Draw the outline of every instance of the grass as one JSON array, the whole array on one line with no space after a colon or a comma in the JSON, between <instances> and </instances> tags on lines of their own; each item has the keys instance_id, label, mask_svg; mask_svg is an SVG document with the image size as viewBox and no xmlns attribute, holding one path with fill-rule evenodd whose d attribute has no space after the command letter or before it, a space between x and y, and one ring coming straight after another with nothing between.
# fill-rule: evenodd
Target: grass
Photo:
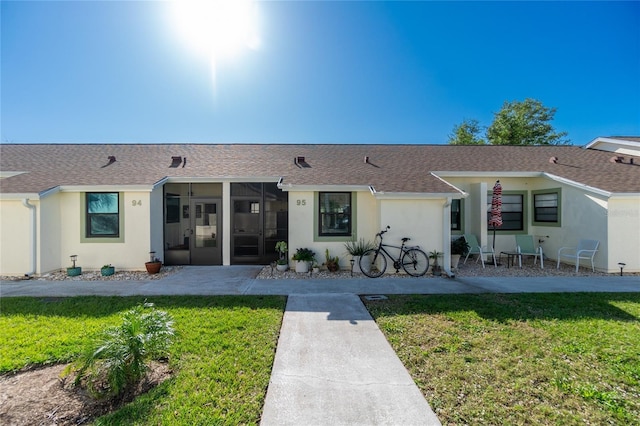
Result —
<instances>
[{"instance_id":1,"label":"grass","mask_svg":"<svg viewBox=\"0 0 640 426\"><path fill-rule=\"evenodd\" d=\"M450 425L471 424L613 424L640 425L640 293L627 294L570 294L393 296L389 300L365 302L383 332L411 374L443 424Z\"/></svg>"},{"instance_id":2,"label":"grass","mask_svg":"<svg viewBox=\"0 0 640 426\"><path fill-rule=\"evenodd\" d=\"M174 377L121 409L96 421L98 425L205 424L258 424L268 384L285 303L285 297L243 297L239 296L199 297L148 297L3 298L0 314L0 374L33 366L72 361L82 350L84 345L104 327L116 325L122 313L147 300L171 315L175 321L176 338L170 350L170 363L175 371Z\"/></svg>"}]
</instances>

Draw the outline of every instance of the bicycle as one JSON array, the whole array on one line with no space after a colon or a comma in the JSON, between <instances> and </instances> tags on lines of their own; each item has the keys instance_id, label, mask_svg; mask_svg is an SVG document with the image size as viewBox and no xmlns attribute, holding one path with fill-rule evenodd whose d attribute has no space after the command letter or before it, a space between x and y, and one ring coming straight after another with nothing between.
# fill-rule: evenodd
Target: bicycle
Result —
<instances>
[{"instance_id":1,"label":"bicycle","mask_svg":"<svg viewBox=\"0 0 640 426\"><path fill-rule=\"evenodd\" d=\"M392 261L397 274L401 268L408 274L417 277L423 276L427 271L429 267L429 259L426 253L417 246L409 246L405 247L406 242L411 238L403 237L401 246L383 244L383 236L390 228L388 225L385 229L376 234L376 238L380 238L377 248L368 250L362 255L359 264L364 275L371 278L376 278L381 276L386 271L387 265L387 257ZM394 259L392 255L385 249L389 247L399 249L398 259Z\"/></svg>"}]
</instances>

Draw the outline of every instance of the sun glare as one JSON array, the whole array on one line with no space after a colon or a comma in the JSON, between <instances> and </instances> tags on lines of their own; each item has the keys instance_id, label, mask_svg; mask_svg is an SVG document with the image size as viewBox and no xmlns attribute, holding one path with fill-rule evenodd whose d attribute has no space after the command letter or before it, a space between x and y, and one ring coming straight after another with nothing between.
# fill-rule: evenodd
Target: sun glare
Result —
<instances>
[{"instance_id":1,"label":"sun glare","mask_svg":"<svg viewBox=\"0 0 640 426\"><path fill-rule=\"evenodd\" d=\"M258 49L260 42L257 25L257 7L253 0L176 0L174 14L177 27L180 33L191 46L206 55L219 59L235 55L245 48Z\"/></svg>"},{"instance_id":2,"label":"sun glare","mask_svg":"<svg viewBox=\"0 0 640 426\"><path fill-rule=\"evenodd\" d=\"M256 50L260 47L261 41L259 36L257 3L253 0L174 0L172 12L173 20L178 32L188 45L198 53L208 58L211 64L212 81L215 95L216 87L216 69L222 61L232 59L246 49Z\"/></svg>"}]
</instances>

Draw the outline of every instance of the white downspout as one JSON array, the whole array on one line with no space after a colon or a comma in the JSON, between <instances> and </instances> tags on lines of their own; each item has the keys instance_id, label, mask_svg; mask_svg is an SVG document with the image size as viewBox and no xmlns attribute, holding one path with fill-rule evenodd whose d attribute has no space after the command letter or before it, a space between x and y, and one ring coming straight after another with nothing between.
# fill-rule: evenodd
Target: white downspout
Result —
<instances>
[{"instance_id":1,"label":"white downspout","mask_svg":"<svg viewBox=\"0 0 640 426\"><path fill-rule=\"evenodd\" d=\"M451 270L451 225L450 220L451 216L450 207L452 203L452 198L447 196L447 200L443 206L443 233L442 231L443 239L443 268L446 274L451 278L455 278L455 274Z\"/></svg>"},{"instance_id":2,"label":"white downspout","mask_svg":"<svg viewBox=\"0 0 640 426\"><path fill-rule=\"evenodd\" d=\"M29 204L29 199L27 198L22 199L22 203L26 208L30 209L30 236L31 260L31 264L30 271L24 275L29 276L35 274L36 270L36 265L37 247L36 240L37 236L36 221L36 206Z\"/></svg>"}]
</instances>

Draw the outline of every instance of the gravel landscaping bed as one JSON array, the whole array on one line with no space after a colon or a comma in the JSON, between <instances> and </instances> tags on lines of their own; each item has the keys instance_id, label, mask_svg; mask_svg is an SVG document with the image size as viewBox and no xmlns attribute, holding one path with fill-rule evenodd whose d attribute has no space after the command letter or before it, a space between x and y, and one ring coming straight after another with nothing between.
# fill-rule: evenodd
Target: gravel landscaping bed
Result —
<instances>
[{"instance_id":1,"label":"gravel landscaping bed","mask_svg":"<svg viewBox=\"0 0 640 426\"><path fill-rule=\"evenodd\" d=\"M538 264L534 266L531 262L526 262L522 268L514 267L507 268L506 263L500 264L496 267L489 264L483 269L481 264L470 258L466 264L460 263L455 273L457 277L475 276L498 277L502 276L513 277L535 277L558 276L606 276L611 275L600 271L591 272L591 268L581 267L576 274L574 265L561 264L560 269L556 269L556 263L551 261L545 262L545 268L541 269ZM257 279L346 279L367 277L362 274L356 273L351 274L349 270L342 269L336 272L330 272L323 268L317 273L298 273L290 269L283 273L266 265L258 275ZM386 273L382 278L389 276L409 279L414 278L402 273L395 274L395 270L389 266ZM422 279L435 278L429 271Z\"/></svg>"},{"instance_id":2,"label":"gravel landscaping bed","mask_svg":"<svg viewBox=\"0 0 640 426\"><path fill-rule=\"evenodd\" d=\"M161 279L180 270L182 266L163 266L159 273L155 274L150 274L145 271L116 271L112 276L102 276L100 270L83 272L81 275L72 277L67 275L66 270L61 270L45 274L41 276L28 278L31 280L38 281L115 281L139 281L156 280ZM18 281L23 280L26 278L11 276L0 276L0 280L5 281Z\"/></svg>"},{"instance_id":3,"label":"gravel landscaping bed","mask_svg":"<svg viewBox=\"0 0 640 426\"><path fill-rule=\"evenodd\" d=\"M504 276L511 277L582 276L605 276L613 275L598 271L592 272L590 268L581 266L577 274L573 265L561 264L560 269L556 269L556 263L551 261L545 262L545 269L541 269L538 265L534 265L530 262L525 263L522 268L514 267L507 268L505 263L499 264L497 268L490 263L483 269L481 263L475 263L475 259L469 259L466 264L460 263L455 273L457 277L474 276L499 277ZM88 271L79 276L71 277L67 275L65 270L48 273L38 277L31 277L30 280L41 281L128 281L140 281L157 280L180 271L183 266L163 266L158 274L149 274L145 271L116 271L114 275L108 276L102 276L100 271ZM330 272L322 267L318 273L297 273L291 269L284 272L280 272L266 265L255 278L260 279L337 279L366 278L363 274L350 272L350 270L344 268L336 272ZM386 277L403 278L409 279L413 278L401 272L396 274L393 268L389 266L385 275L379 279ZM19 277L0 276L1 281L19 281L25 278ZM422 279L428 279L435 278L429 271ZM640 275L640 274L624 274L628 275Z\"/></svg>"}]
</instances>

